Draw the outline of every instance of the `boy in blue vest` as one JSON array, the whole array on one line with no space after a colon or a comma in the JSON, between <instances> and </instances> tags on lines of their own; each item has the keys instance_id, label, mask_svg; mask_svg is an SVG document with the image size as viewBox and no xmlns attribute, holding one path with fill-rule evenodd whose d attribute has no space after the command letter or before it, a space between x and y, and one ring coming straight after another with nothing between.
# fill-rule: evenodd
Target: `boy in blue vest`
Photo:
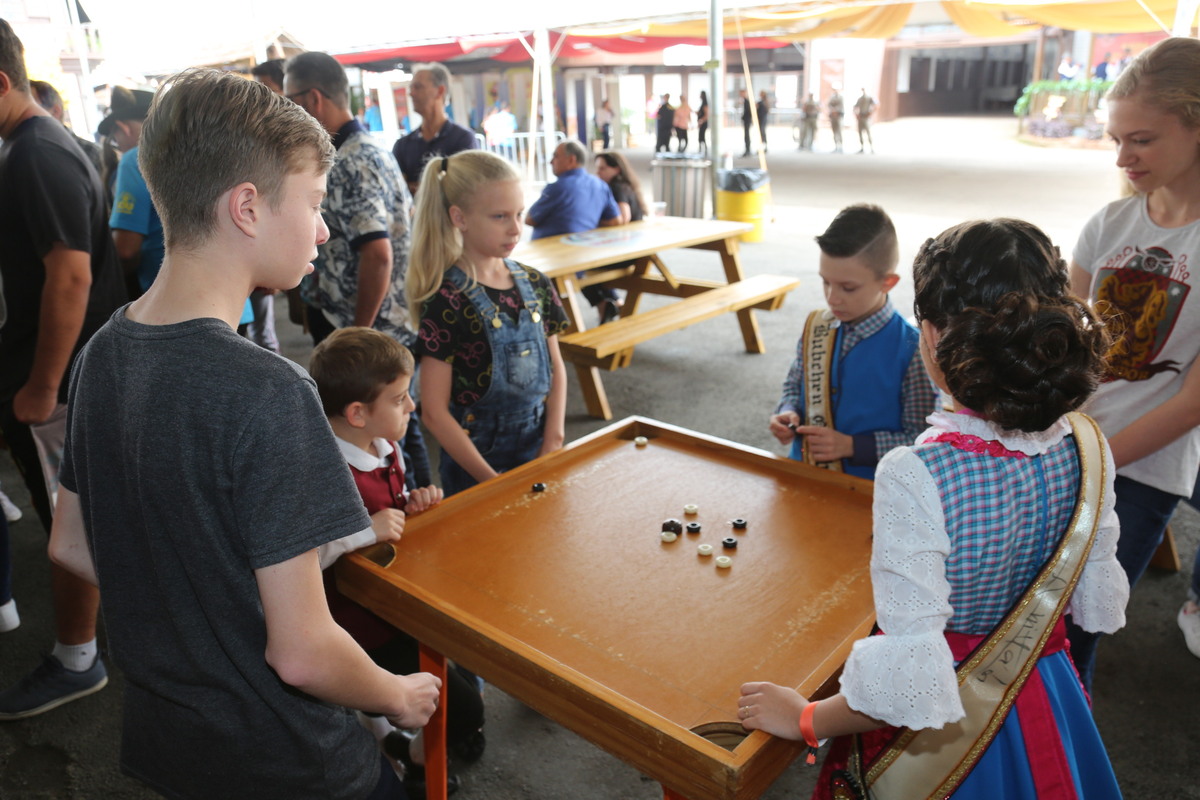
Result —
<instances>
[{"instance_id":1,"label":"boy in blue vest","mask_svg":"<svg viewBox=\"0 0 1200 800\"><path fill-rule=\"evenodd\" d=\"M793 363L784 382L782 398L768 426L780 443L791 446L790 457L872 480L876 464L886 452L898 446L912 444L936 406L937 394L926 372L918 348L919 332L896 312L887 295L898 282L898 242L892 221L880 207L858 204L841 210L817 242L821 250L819 272L829 308L810 313Z\"/></svg>"}]
</instances>

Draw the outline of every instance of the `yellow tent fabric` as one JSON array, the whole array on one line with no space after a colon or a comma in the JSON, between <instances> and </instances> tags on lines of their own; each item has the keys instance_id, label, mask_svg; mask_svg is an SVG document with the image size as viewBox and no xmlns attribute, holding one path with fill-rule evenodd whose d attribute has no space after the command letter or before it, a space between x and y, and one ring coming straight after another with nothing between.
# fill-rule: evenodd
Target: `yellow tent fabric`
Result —
<instances>
[{"instance_id":1,"label":"yellow tent fabric","mask_svg":"<svg viewBox=\"0 0 1200 800\"><path fill-rule=\"evenodd\" d=\"M854 34L855 38L870 38L889 39L897 35L906 24L913 7L912 3L887 5L878 8L876 13L861 26L857 28Z\"/></svg>"},{"instance_id":2,"label":"yellow tent fabric","mask_svg":"<svg viewBox=\"0 0 1200 800\"><path fill-rule=\"evenodd\" d=\"M1044 25L1074 30L1088 30L1095 33L1132 33L1161 31L1163 29L1140 4L1132 0L1115 0L1111 2L1071 3L1048 5L1016 5L1004 7L1009 13L1027 17ZM1146 6L1169 28L1175 17L1177 2L1173 0L1144 0Z\"/></svg>"},{"instance_id":3,"label":"yellow tent fabric","mask_svg":"<svg viewBox=\"0 0 1200 800\"><path fill-rule=\"evenodd\" d=\"M789 34L782 36L772 37L788 41L810 41L815 39L831 37L860 25L876 11L868 7L867 9L855 9L853 13L839 18L828 19L811 28L799 33Z\"/></svg>"},{"instance_id":4,"label":"yellow tent fabric","mask_svg":"<svg viewBox=\"0 0 1200 800\"><path fill-rule=\"evenodd\" d=\"M1038 25L1019 25L1008 22L1001 18L1001 8L983 6L977 3L960 2L956 0L942 0L941 5L956 26L971 35L983 38L1000 37L1023 34L1037 29Z\"/></svg>"}]
</instances>

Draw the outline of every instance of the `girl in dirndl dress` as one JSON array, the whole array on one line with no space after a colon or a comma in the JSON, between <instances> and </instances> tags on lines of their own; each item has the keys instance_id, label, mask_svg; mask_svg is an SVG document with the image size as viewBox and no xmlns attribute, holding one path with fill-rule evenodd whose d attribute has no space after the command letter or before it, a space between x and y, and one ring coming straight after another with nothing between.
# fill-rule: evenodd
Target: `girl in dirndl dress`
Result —
<instances>
[{"instance_id":1,"label":"girl in dirndl dress","mask_svg":"<svg viewBox=\"0 0 1200 800\"><path fill-rule=\"evenodd\" d=\"M1063 415L1080 407L1098 386L1108 341L1106 329L1069 291L1065 265L1044 233L1026 222L1004 219L958 225L924 244L915 262L916 313L921 329L921 352L934 382L953 399L953 411L935 413L914 446L897 448L881 459L875 481L872 578L879 634L856 643L845 666L839 695L816 703L772 682L745 683L738 708L744 727L798 740L836 737L814 797L831 797L831 779L845 766L850 734L862 733L862 756L867 765L894 737L897 728L940 729L965 717L955 667L1001 622L1055 552L1072 521L1080 491L1081 461L1072 427ZM1120 792L1065 643L1064 622L1059 617L1033 669L990 743L955 788L939 794L957 798L1117 798ZM1123 626L1129 586L1115 556L1118 531L1113 506L1111 459L1104 450L1104 493L1093 543L1066 609L1083 628L1111 633Z\"/></svg>"}]
</instances>

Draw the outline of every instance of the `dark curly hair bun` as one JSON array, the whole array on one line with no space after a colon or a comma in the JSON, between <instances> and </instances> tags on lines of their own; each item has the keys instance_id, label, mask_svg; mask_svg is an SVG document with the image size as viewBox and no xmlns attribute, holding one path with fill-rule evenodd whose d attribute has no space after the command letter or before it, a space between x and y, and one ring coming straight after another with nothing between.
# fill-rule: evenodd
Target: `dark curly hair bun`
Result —
<instances>
[{"instance_id":1,"label":"dark curly hair bun","mask_svg":"<svg viewBox=\"0 0 1200 800\"><path fill-rule=\"evenodd\" d=\"M961 403L1004 428L1035 432L1045 429L1066 412L1079 408L1099 385L1109 344L1109 332L1081 301L1070 294L1066 265L1049 238L1038 227L1018 219L965 222L924 243L914 263L915 309L918 319L929 322L942 333L934 359L944 374L947 389Z\"/></svg>"},{"instance_id":2,"label":"dark curly hair bun","mask_svg":"<svg viewBox=\"0 0 1200 800\"><path fill-rule=\"evenodd\" d=\"M1014 292L1003 296L990 311L973 306L951 317L938 344L936 358L951 394L965 406L980 413L1003 428L1035 432L1049 428L1061 415L1080 407L1097 388L1103 369L1108 340L1106 331L1083 305L1072 298L1041 298Z\"/></svg>"}]
</instances>

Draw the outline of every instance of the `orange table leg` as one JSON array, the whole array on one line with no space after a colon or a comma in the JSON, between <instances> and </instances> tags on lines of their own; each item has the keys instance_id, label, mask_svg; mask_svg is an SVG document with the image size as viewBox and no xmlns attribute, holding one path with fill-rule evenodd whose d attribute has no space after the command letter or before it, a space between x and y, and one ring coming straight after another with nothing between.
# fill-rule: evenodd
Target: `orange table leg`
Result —
<instances>
[{"instance_id":1,"label":"orange table leg","mask_svg":"<svg viewBox=\"0 0 1200 800\"><path fill-rule=\"evenodd\" d=\"M448 773L446 746L447 661L445 656L421 643L420 648L420 669L440 678L442 682L438 707L423 731L424 739L426 786L426 795L429 800L446 800L448 793L447 783Z\"/></svg>"}]
</instances>

